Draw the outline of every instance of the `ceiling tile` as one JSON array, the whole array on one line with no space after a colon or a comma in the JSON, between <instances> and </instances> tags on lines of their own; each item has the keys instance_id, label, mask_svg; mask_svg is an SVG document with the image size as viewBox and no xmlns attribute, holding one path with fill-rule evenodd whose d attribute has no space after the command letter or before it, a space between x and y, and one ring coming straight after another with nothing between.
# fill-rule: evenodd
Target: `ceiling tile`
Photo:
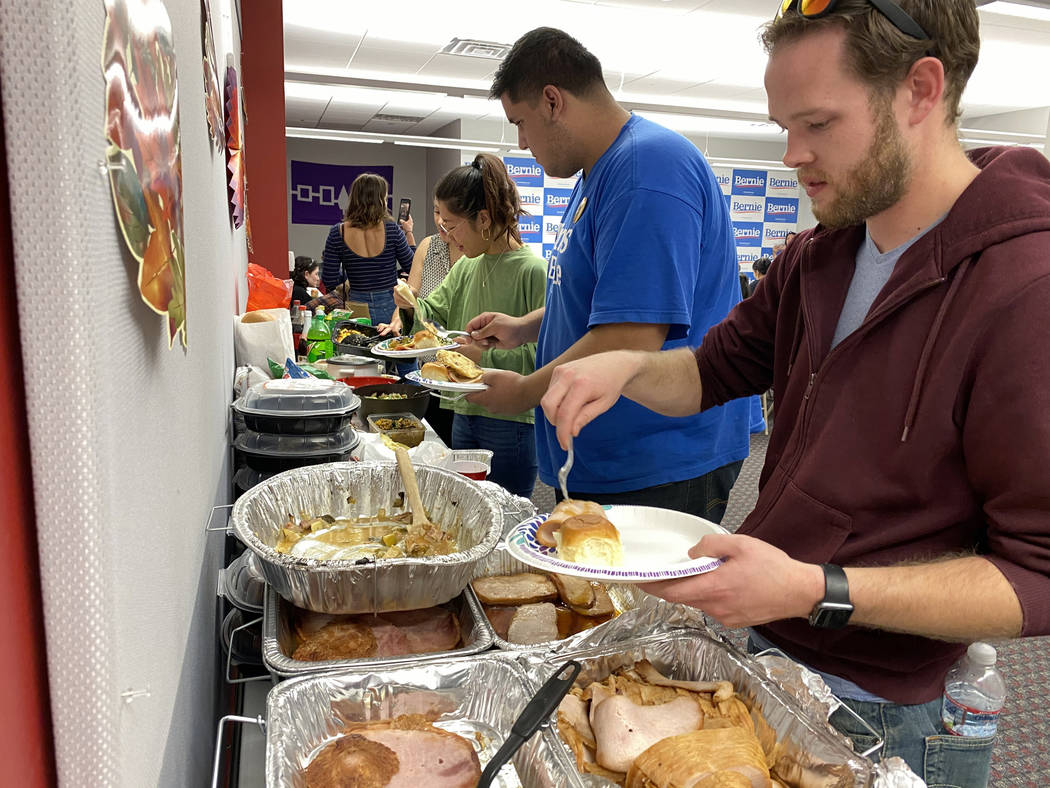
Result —
<instances>
[{"instance_id":1,"label":"ceiling tile","mask_svg":"<svg viewBox=\"0 0 1050 788\"><path fill-rule=\"evenodd\" d=\"M401 74L407 76L413 75L430 60L439 48L432 44L381 39L367 36L353 58L351 68L358 70Z\"/></svg>"},{"instance_id":2,"label":"ceiling tile","mask_svg":"<svg viewBox=\"0 0 1050 788\"><path fill-rule=\"evenodd\" d=\"M333 69L344 69L351 56L361 39L361 35L336 33L320 30L286 25L284 29L284 55L286 68L307 67Z\"/></svg>"},{"instance_id":3,"label":"ceiling tile","mask_svg":"<svg viewBox=\"0 0 1050 788\"><path fill-rule=\"evenodd\" d=\"M340 123L363 124L372 118L381 108L382 104L361 105L331 102L321 119L324 124Z\"/></svg>"},{"instance_id":4,"label":"ceiling tile","mask_svg":"<svg viewBox=\"0 0 1050 788\"><path fill-rule=\"evenodd\" d=\"M320 120L328 102L305 99L290 99L286 97L285 102L286 124L290 126L313 126Z\"/></svg>"}]
</instances>

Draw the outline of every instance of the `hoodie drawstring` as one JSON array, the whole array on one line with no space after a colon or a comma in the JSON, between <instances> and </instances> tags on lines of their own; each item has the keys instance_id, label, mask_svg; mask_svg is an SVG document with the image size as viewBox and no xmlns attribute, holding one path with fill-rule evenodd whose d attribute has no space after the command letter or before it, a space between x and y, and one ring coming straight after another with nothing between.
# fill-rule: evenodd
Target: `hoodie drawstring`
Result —
<instances>
[{"instance_id":1,"label":"hoodie drawstring","mask_svg":"<svg viewBox=\"0 0 1050 788\"><path fill-rule=\"evenodd\" d=\"M960 264L953 278L946 295L941 303L921 352L905 417L901 439L902 443L907 441L915 417L926 372L933 347L938 337L944 318L973 259L968 258Z\"/></svg>"}]
</instances>

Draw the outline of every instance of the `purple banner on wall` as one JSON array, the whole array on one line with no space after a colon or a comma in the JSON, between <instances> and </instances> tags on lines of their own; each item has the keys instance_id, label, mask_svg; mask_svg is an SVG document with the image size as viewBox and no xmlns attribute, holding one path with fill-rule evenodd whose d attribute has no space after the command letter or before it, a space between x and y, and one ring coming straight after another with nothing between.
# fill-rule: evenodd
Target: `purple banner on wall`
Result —
<instances>
[{"instance_id":1,"label":"purple banner on wall","mask_svg":"<svg viewBox=\"0 0 1050 788\"><path fill-rule=\"evenodd\" d=\"M393 178L393 166L370 166L336 165L292 160L291 165L291 223L298 224L333 225L341 221L351 185L355 178L365 172L380 175L388 182L388 210L392 208Z\"/></svg>"}]
</instances>

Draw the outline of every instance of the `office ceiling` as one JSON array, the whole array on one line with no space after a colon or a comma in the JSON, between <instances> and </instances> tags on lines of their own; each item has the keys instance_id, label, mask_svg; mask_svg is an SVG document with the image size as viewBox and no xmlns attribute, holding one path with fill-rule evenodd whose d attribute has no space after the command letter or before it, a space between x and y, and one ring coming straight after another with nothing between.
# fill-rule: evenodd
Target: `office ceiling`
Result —
<instances>
[{"instance_id":1,"label":"office ceiling","mask_svg":"<svg viewBox=\"0 0 1050 788\"><path fill-rule=\"evenodd\" d=\"M762 81L765 59L756 34L776 6L768 0L540 0L525 4L495 0L483 5L469 0L399 0L387 3L348 3L344 0L298 0L284 3L287 126L429 136L457 118L490 125L512 143L514 138L498 104L485 97L499 59L446 52L455 39L506 45L539 24L559 27L576 36L601 59L609 87L627 107L659 114L662 121L683 131L730 137L775 139L778 131L765 122L766 102ZM963 127L988 116L1004 116L1004 130L1045 136L1050 89L1050 0L1040 1L1041 20L997 12L1029 10L998 2L981 8L982 48L980 63L963 98Z\"/></svg>"}]
</instances>

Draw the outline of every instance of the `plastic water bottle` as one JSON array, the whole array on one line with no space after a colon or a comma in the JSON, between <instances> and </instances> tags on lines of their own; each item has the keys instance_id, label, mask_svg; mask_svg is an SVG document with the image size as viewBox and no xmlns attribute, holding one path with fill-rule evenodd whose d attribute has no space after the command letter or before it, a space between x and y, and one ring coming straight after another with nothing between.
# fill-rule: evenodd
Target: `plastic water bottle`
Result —
<instances>
[{"instance_id":1,"label":"plastic water bottle","mask_svg":"<svg viewBox=\"0 0 1050 788\"><path fill-rule=\"evenodd\" d=\"M959 659L946 675L944 695L942 701L942 722L947 732L954 735L970 737L992 736L996 732L999 715L1006 697L1006 686L1002 675L995 667L997 657L995 648L986 643L976 642L969 646L965 655Z\"/></svg>"},{"instance_id":2,"label":"plastic water bottle","mask_svg":"<svg viewBox=\"0 0 1050 788\"><path fill-rule=\"evenodd\" d=\"M312 362L317 360L330 358L335 353L330 330L325 320L324 307L319 305L307 333L308 353L308 360Z\"/></svg>"}]
</instances>

